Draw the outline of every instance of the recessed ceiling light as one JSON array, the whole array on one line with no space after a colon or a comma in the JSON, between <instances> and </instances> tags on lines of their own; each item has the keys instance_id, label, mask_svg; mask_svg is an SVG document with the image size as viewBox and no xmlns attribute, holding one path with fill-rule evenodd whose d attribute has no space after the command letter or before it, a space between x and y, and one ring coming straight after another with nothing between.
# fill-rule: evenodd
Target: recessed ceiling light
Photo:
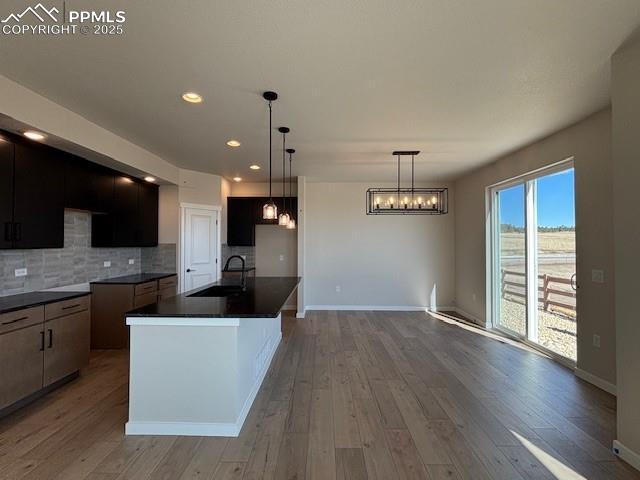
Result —
<instances>
[{"instance_id":1,"label":"recessed ceiling light","mask_svg":"<svg viewBox=\"0 0 640 480\"><path fill-rule=\"evenodd\" d=\"M46 137L46 135L40 132L36 131L28 130L30 131L25 131L23 135L31 140L40 141L44 140Z\"/></svg>"},{"instance_id":2,"label":"recessed ceiling light","mask_svg":"<svg viewBox=\"0 0 640 480\"><path fill-rule=\"evenodd\" d=\"M241 182L242 180L242 178L240 177L235 176L237 177L233 177L233 180L236 182Z\"/></svg>"},{"instance_id":3,"label":"recessed ceiling light","mask_svg":"<svg viewBox=\"0 0 640 480\"><path fill-rule=\"evenodd\" d=\"M200 103L203 101L203 97L200 95L194 92L186 92L182 94L182 99L187 102L192 103Z\"/></svg>"},{"instance_id":4,"label":"recessed ceiling light","mask_svg":"<svg viewBox=\"0 0 640 480\"><path fill-rule=\"evenodd\" d=\"M155 182L156 179L154 177L150 176L146 176L145 178L144 176L144 180L148 182Z\"/></svg>"},{"instance_id":5,"label":"recessed ceiling light","mask_svg":"<svg viewBox=\"0 0 640 480\"><path fill-rule=\"evenodd\" d=\"M231 147L239 147L241 144L242 143L237 140L232 139L228 141L227 140L226 144Z\"/></svg>"},{"instance_id":6,"label":"recessed ceiling light","mask_svg":"<svg viewBox=\"0 0 640 480\"><path fill-rule=\"evenodd\" d=\"M249 168L253 170L259 170L262 168L258 165L254 164L255 165L251 165Z\"/></svg>"}]
</instances>

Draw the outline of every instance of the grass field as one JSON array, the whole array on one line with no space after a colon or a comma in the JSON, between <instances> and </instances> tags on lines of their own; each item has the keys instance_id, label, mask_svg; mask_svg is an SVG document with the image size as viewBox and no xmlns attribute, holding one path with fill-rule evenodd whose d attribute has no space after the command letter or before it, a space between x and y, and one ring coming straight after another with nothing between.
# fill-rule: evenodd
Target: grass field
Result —
<instances>
[{"instance_id":1,"label":"grass field","mask_svg":"<svg viewBox=\"0 0 640 480\"><path fill-rule=\"evenodd\" d=\"M538 251L539 255L552 254L571 254L575 253L575 232L568 231L566 232L542 232L538 233ZM525 237L524 233L502 233L500 236L500 247L502 255L523 255L525 246Z\"/></svg>"}]
</instances>

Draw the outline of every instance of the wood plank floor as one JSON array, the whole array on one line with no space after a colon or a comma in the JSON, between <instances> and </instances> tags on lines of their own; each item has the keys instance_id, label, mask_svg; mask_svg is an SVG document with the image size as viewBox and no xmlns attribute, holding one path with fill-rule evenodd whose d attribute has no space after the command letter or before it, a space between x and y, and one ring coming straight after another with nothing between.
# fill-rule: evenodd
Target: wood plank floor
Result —
<instances>
[{"instance_id":1,"label":"wood plank floor","mask_svg":"<svg viewBox=\"0 0 640 480\"><path fill-rule=\"evenodd\" d=\"M127 415L127 351L97 351L80 379L0 421L0 479L40 480L191 479L452 479L640 479L640 474L611 454L611 443L615 436L615 398L577 379L570 371L536 353L487 336L472 328L448 323L418 312L310 312L302 321L288 316L283 322L284 337L239 438L162 437L124 437L123 428Z\"/></svg>"}]
</instances>

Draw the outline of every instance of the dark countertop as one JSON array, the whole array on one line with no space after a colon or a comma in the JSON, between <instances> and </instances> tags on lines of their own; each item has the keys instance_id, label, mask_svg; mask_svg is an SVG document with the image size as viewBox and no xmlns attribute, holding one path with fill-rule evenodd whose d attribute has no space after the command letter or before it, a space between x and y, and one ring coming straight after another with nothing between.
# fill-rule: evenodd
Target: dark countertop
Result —
<instances>
[{"instance_id":1,"label":"dark countertop","mask_svg":"<svg viewBox=\"0 0 640 480\"><path fill-rule=\"evenodd\" d=\"M84 296L91 295L91 292L44 291L40 291L0 297L0 314L6 313L27 308L33 307Z\"/></svg>"},{"instance_id":2,"label":"dark countertop","mask_svg":"<svg viewBox=\"0 0 640 480\"><path fill-rule=\"evenodd\" d=\"M256 267L245 267L244 269L240 267L230 267L230 268L223 270L222 269L222 273L240 273L244 271L247 272L256 270Z\"/></svg>"},{"instance_id":3,"label":"dark countertop","mask_svg":"<svg viewBox=\"0 0 640 480\"><path fill-rule=\"evenodd\" d=\"M135 285L176 275L176 273L142 273L109 278L90 282L90 284L130 284Z\"/></svg>"},{"instance_id":4,"label":"dark countertop","mask_svg":"<svg viewBox=\"0 0 640 480\"><path fill-rule=\"evenodd\" d=\"M127 313L126 317L198 317L221 318L272 318L277 317L289 296L293 293L300 281L300 277L249 277L246 282L247 290L237 295L222 297L190 297L189 295L199 292L214 285L236 285L235 281L222 281L209 284L197 289L163 300L158 303L146 306Z\"/></svg>"}]
</instances>

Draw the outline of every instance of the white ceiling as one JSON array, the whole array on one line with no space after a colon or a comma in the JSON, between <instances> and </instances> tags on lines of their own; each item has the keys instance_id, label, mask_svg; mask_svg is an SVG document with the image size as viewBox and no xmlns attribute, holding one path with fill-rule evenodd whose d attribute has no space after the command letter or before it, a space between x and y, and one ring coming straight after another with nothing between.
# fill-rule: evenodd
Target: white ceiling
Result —
<instances>
[{"instance_id":1,"label":"white ceiling","mask_svg":"<svg viewBox=\"0 0 640 480\"><path fill-rule=\"evenodd\" d=\"M274 104L274 128L284 124L292 129L288 143L299 151L294 158L294 173L329 181L393 180L396 170L390 152L395 149L419 149L416 178L437 180L453 178L496 157L572 123L609 104L609 57L640 22L639 0L421 0L407 1L371 0L258 1L220 0L139 0L135 2L102 0L96 8L126 10L125 36L117 37L14 37L2 36L0 44L0 73L184 168L261 181L268 174L267 143L267 107L260 93L271 88L282 97ZM202 105L189 105L180 100L181 92L194 89L206 98ZM2 0L0 16L25 8L25 0ZM67 0L67 8L88 8L87 1ZM233 150L224 144L230 138L240 139L242 147ZM280 155L275 151L275 173L280 176ZM264 167L257 173L247 168L253 162ZM274 148L281 144L275 131Z\"/></svg>"}]
</instances>

